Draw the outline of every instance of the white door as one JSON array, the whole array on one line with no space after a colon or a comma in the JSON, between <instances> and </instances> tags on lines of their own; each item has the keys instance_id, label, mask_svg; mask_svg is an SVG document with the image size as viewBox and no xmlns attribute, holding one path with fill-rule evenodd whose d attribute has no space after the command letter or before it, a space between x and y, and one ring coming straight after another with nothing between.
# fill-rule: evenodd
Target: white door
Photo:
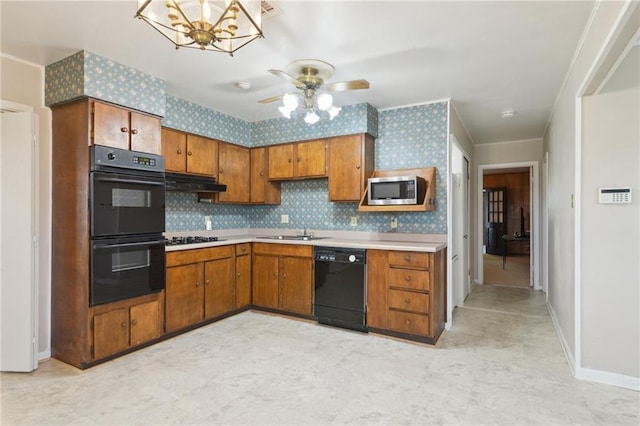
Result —
<instances>
[{"instance_id":1,"label":"white door","mask_svg":"<svg viewBox=\"0 0 640 426\"><path fill-rule=\"evenodd\" d=\"M0 349L0 371L28 372L37 368L37 291L36 287L37 273L36 241L37 233L37 177L35 164L37 160L36 135L36 116L32 113L0 113L1 136L0 155Z\"/></svg>"},{"instance_id":2,"label":"white door","mask_svg":"<svg viewBox=\"0 0 640 426\"><path fill-rule=\"evenodd\" d=\"M451 220L451 245L449 252L451 259L452 308L456 306L462 306L466 297L470 292L469 261L469 248L468 231L469 223L468 194L468 161L452 134L451 153L451 201L452 205Z\"/></svg>"}]
</instances>

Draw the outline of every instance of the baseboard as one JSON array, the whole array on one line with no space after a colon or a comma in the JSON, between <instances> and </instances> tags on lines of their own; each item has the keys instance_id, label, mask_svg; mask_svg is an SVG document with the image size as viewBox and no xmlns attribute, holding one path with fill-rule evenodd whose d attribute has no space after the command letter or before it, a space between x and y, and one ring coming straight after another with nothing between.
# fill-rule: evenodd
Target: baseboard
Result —
<instances>
[{"instance_id":1,"label":"baseboard","mask_svg":"<svg viewBox=\"0 0 640 426\"><path fill-rule=\"evenodd\" d=\"M636 377L603 371L584 368L579 368L575 376L579 379L589 381L605 384L637 391L640 391L640 377Z\"/></svg>"},{"instance_id":2,"label":"baseboard","mask_svg":"<svg viewBox=\"0 0 640 426\"><path fill-rule=\"evenodd\" d=\"M46 350L37 354L37 359L39 362L47 359L51 358L51 353L50 349L48 349Z\"/></svg>"},{"instance_id":3,"label":"baseboard","mask_svg":"<svg viewBox=\"0 0 640 426\"><path fill-rule=\"evenodd\" d=\"M571 371L572 375L576 376L576 370L575 359L571 350L571 348L566 340L561 328L555 312L551 304L547 302L546 306L550 314L551 319L557 334L560 340L561 344L563 350Z\"/></svg>"}]
</instances>

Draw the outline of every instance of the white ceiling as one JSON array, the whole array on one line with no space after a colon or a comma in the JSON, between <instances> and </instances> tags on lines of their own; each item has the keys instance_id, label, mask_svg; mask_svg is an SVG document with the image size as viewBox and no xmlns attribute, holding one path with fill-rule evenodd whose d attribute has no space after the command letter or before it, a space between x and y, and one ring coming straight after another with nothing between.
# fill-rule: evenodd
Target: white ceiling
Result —
<instances>
[{"instance_id":1,"label":"white ceiling","mask_svg":"<svg viewBox=\"0 0 640 426\"><path fill-rule=\"evenodd\" d=\"M255 41L237 51L235 56L184 48L178 50L146 23L133 18L137 7L136 1L14 1L0 0L1 32L0 48L2 52L38 64L47 65L83 49L164 79L170 94L247 121L255 121L278 117L277 104L257 104L258 100L291 91L293 86L267 72L270 68L283 69L292 60L306 58L320 59L335 65L336 72L329 82L366 78L371 84L371 89L334 94L335 104L341 106L367 102L379 110L451 98L475 143L541 138L581 35L594 5L594 1L407 1L296 1L268 0L280 12L262 21L265 38ZM512 119L500 119L500 113L508 108L517 111ZM240 80L251 82L251 89L242 91L233 84Z\"/></svg>"}]
</instances>

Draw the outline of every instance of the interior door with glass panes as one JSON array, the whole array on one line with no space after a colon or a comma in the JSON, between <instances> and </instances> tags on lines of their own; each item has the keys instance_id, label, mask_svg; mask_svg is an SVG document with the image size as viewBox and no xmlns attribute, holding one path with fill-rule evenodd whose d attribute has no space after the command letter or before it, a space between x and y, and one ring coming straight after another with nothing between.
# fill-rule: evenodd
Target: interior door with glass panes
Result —
<instances>
[{"instance_id":1,"label":"interior door with glass panes","mask_svg":"<svg viewBox=\"0 0 640 426\"><path fill-rule=\"evenodd\" d=\"M500 188L486 188L487 198L486 213L487 239L487 253L490 254L502 255L504 252L504 242L501 237L506 233L507 214L506 207L506 203L507 187Z\"/></svg>"}]
</instances>

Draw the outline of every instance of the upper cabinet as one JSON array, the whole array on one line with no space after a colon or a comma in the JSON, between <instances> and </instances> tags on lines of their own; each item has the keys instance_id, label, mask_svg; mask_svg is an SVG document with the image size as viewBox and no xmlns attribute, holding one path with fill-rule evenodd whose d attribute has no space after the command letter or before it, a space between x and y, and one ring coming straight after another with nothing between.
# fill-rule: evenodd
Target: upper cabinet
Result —
<instances>
[{"instance_id":1,"label":"upper cabinet","mask_svg":"<svg viewBox=\"0 0 640 426\"><path fill-rule=\"evenodd\" d=\"M219 145L219 153L218 172L219 182L227 185L227 191L218 194L218 198L219 202L239 203L248 203L250 200L250 174L247 172L250 168L250 149L242 146L221 142Z\"/></svg>"},{"instance_id":2,"label":"upper cabinet","mask_svg":"<svg viewBox=\"0 0 640 426\"><path fill-rule=\"evenodd\" d=\"M162 153L165 157L165 166L167 171L207 175L217 177L218 173L218 141L211 139L166 128L162 128Z\"/></svg>"},{"instance_id":3,"label":"upper cabinet","mask_svg":"<svg viewBox=\"0 0 640 426\"><path fill-rule=\"evenodd\" d=\"M328 168L329 202L359 202L366 189L367 180L374 171L374 138L367 134L347 135L328 139Z\"/></svg>"},{"instance_id":4,"label":"upper cabinet","mask_svg":"<svg viewBox=\"0 0 640 426\"><path fill-rule=\"evenodd\" d=\"M327 172L326 167L326 140L317 140L272 146L268 147L268 179L275 180L282 180L297 179L317 177L325 177Z\"/></svg>"},{"instance_id":5,"label":"upper cabinet","mask_svg":"<svg viewBox=\"0 0 640 426\"><path fill-rule=\"evenodd\" d=\"M135 151L157 154L161 154L161 123L159 118L97 101L92 101L92 138L94 144Z\"/></svg>"},{"instance_id":6,"label":"upper cabinet","mask_svg":"<svg viewBox=\"0 0 640 426\"><path fill-rule=\"evenodd\" d=\"M281 203L281 186L280 182L267 181L268 160L267 153L267 148L263 147L251 148L250 157L250 202L253 204L272 204L276 205Z\"/></svg>"}]
</instances>

